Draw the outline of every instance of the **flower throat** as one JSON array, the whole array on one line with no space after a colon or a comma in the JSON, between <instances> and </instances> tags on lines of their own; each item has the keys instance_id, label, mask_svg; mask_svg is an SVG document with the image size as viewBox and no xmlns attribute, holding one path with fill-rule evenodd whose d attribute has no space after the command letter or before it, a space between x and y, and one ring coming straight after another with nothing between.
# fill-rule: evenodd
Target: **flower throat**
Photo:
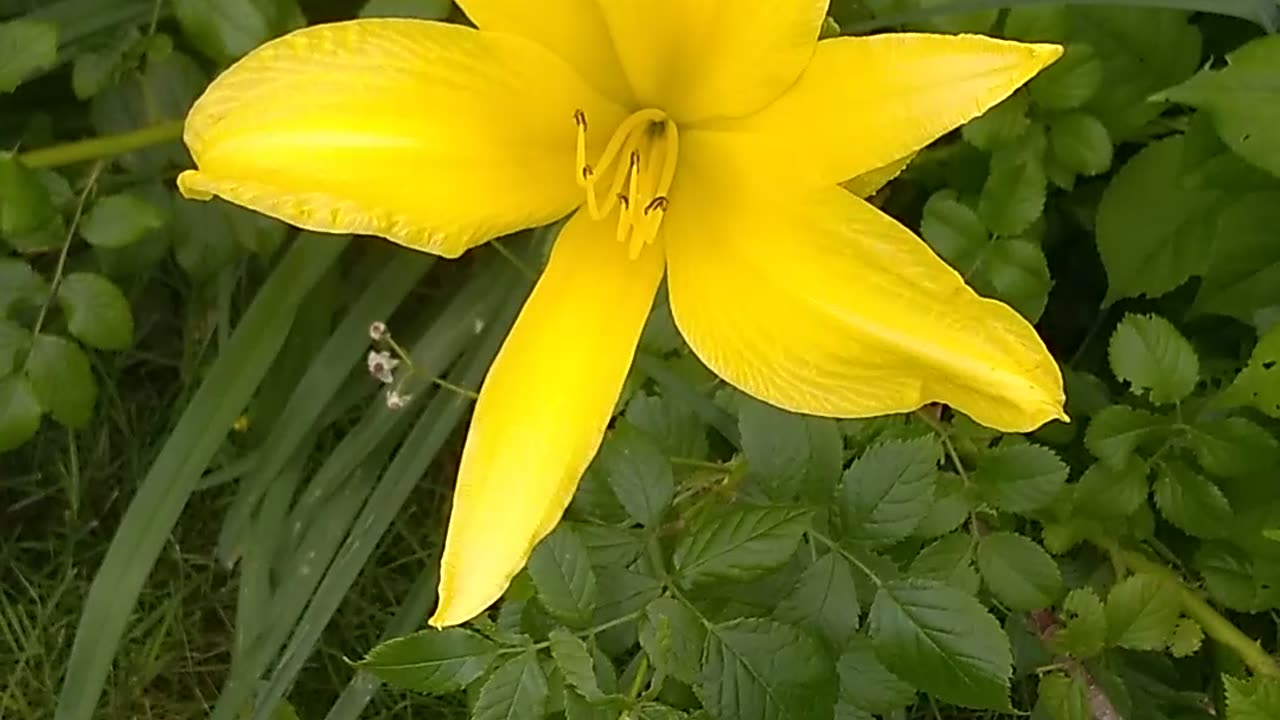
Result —
<instances>
[{"instance_id":1,"label":"flower throat","mask_svg":"<svg viewBox=\"0 0 1280 720\"><path fill-rule=\"evenodd\" d=\"M593 219L602 220L612 212L615 203L620 205L617 228L617 241L628 244L630 258L637 258L644 246L654 241L669 203L667 196L674 178L679 148L678 132L675 123L661 110L644 109L629 116L617 127L595 165L587 161L587 117L581 109L574 112L574 120L577 127L576 180L585 191L587 210ZM610 177L604 197L596 195L601 179Z\"/></svg>"}]
</instances>

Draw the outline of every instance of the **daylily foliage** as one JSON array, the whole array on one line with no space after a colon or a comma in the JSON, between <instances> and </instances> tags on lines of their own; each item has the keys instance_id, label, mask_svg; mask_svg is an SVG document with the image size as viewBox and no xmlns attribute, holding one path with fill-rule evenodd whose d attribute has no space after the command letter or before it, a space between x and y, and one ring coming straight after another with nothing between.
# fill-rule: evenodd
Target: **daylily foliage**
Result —
<instances>
[{"instance_id":1,"label":"daylily foliage","mask_svg":"<svg viewBox=\"0 0 1280 720\"><path fill-rule=\"evenodd\" d=\"M902 34L817 40L828 2L731 3L724 0L467 0L458 3L480 29L425 21L366 20L311 27L265 44L218 77L190 113L184 137L198 168L178 178L184 195L204 199L215 195L311 230L378 235L420 251L454 257L493 238L567 217L545 269L483 384L465 447L444 554L436 627L466 622L499 598L539 540L555 527L602 439L659 285L666 278L675 323L699 358L728 383L779 408L825 416L864 417L911 410L941 401L1000 431L1028 431L1064 414L1061 373L1031 326L1010 307L981 297L912 233L856 195L874 192L924 146L1004 99L1062 53L1060 47L965 36Z\"/></svg>"}]
</instances>

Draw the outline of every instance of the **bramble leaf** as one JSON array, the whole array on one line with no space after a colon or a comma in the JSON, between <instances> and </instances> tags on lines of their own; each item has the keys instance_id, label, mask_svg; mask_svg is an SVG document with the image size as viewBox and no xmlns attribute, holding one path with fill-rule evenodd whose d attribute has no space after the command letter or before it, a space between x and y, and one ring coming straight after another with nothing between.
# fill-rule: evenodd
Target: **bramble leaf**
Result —
<instances>
[{"instance_id":1,"label":"bramble leaf","mask_svg":"<svg viewBox=\"0 0 1280 720\"><path fill-rule=\"evenodd\" d=\"M1061 572L1056 563L1043 548L1025 537L1013 533L997 532L982 537L978 547L977 562L984 581L995 597L1010 609L1023 612L1049 607L1061 596L1063 589Z\"/></svg>"},{"instance_id":2,"label":"bramble leaf","mask_svg":"<svg viewBox=\"0 0 1280 720\"><path fill-rule=\"evenodd\" d=\"M534 652L528 651L516 655L498 667L481 686L471 716L472 720L538 720L544 716L549 690L545 675Z\"/></svg>"},{"instance_id":3,"label":"bramble leaf","mask_svg":"<svg viewBox=\"0 0 1280 720\"><path fill-rule=\"evenodd\" d=\"M528 570L539 600L551 615L572 626L583 627L589 624L593 615L597 591L596 578L586 549L570 525L561 524L536 546L528 561Z\"/></svg>"},{"instance_id":4,"label":"bramble leaf","mask_svg":"<svg viewBox=\"0 0 1280 720\"><path fill-rule=\"evenodd\" d=\"M1020 444L999 447L986 453L981 457L973 478L984 499L999 508L1013 512L1029 512L1046 506L1058 496L1066 482L1069 472L1067 467L1052 450L1036 444Z\"/></svg>"},{"instance_id":5,"label":"bramble leaf","mask_svg":"<svg viewBox=\"0 0 1280 720\"><path fill-rule=\"evenodd\" d=\"M396 687L424 693L446 693L460 690L484 674L497 657L497 647L493 642L473 632L459 628L449 628L444 630L425 630L382 643L369 652L356 666L373 674L385 682Z\"/></svg>"},{"instance_id":6,"label":"bramble leaf","mask_svg":"<svg viewBox=\"0 0 1280 720\"><path fill-rule=\"evenodd\" d=\"M707 634L701 678L695 689L704 706L713 717L725 720L802 720L831 718L836 692L836 682L833 664L820 644L794 627L768 620L743 618L711 627Z\"/></svg>"},{"instance_id":7,"label":"bramble leaf","mask_svg":"<svg viewBox=\"0 0 1280 720\"><path fill-rule=\"evenodd\" d=\"M938 472L941 449L935 438L928 436L908 441L890 441L873 446L854 462L844 474L839 491L838 502L846 536L857 541L887 543L899 540L909 535L927 515L931 505L933 488Z\"/></svg>"},{"instance_id":8,"label":"bramble leaf","mask_svg":"<svg viewBox=\"0 0 1280 720\"><path fill-rule=\"evenodd\" d=\"M1192 392L1199 378L1199 359L1193 347L1170 322L1157 315L1142 316L1131 314L1124 317L1112 335L1108 350L1111 366L1116 376L1129 384L1132 391L1139 394L1148 390L1153 403L1170 404L1182 400Z\"/></svg>"},{"instance_id":9,"label":"bramble leaf","mask_svg":"<svg viewBox=\"0 0 1280 720\"><path fill-rule=\"evenodd\" d=\"M675 550L673 560L676 572L682 584L690 586L715 580L745 581L783 565L795 552L804 533L809 527L811 516L809 512L783 508L753 507L731 507L700 516L680 539Z\"/></svg>"}]
</instances>

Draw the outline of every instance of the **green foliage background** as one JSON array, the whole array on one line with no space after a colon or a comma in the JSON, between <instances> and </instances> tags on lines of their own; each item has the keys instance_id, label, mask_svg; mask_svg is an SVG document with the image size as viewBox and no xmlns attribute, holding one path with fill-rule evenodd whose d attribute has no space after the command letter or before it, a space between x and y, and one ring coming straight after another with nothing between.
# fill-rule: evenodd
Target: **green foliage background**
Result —
<instances>
[{"instance_id":1,"label":"green foliage background","mask_svg":"<svg viewBox=\"0 0 1280 720\"><path fill-rule=\"evenodd\" d=\"M530 285L554 228L521 234L449 263L364 239L307 235L222 203L185 203L172 180L189 162L177 140L184 112L213 74L261 42L302 24L367 14L464 19L449 3L430 0L55 0L0 0L0 478L0 717L82 720L93 717L325 718L443 716L487 718L868 718L1005 717L1259 720L1280 717L1277 610L1280 606L1280 43L1275 0L1140 0L1083 3L926 0L835 0L828 33L890 29L973 32L1066 44L1065 58L1007 101L923 153L874 201L914 228L974 285L1033 319L1065 369L1071 424L1055 423L1027 436L999 435L941 407L878 420L841 422L786 414L725 387L688 353L661 301L651 319L614 423L563 524L539 546L501 604L465 628L424 631L462 424L477 385ZM414 367L396 386L412 403L390 410L364 362L371 323L385 320Z\"/></svg>"}]
</instances>

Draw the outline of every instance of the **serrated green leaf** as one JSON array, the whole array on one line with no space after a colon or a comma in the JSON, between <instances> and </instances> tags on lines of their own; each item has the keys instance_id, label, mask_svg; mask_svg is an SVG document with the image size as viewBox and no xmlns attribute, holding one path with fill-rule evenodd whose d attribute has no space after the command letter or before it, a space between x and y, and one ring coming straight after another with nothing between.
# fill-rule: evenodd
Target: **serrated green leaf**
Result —
<instances>
[{"instance_id":1,"label":"serrated green leaf","mask_svg":"<svg viewBox=\"0 0 1280 720\"><path fill-rule=\"evenodd\" d=\"M599 451L599 461L618 500L636 522L651 527L657 525L674 497L674 479L670 462L655 442L628 423L621 423L608 437Z\"/></svg>"},{"instance_id":2,"label":"serrated green leaf","mask_svg":"<svg viewBox=\"0 0 1280 720\"><path fill-rule=\"evenodd\" d=\"M1001 146L1016 141L1030 126L1030 121L1027 116L1028 104L1025 94L1015 94L966 124L962 129L963 139L977 148L990 152Z\"/></svg>"},{"instance_id":3,"label":"serrated green leaf","mask_svg":"<svg viewBox=\"0 0 1280 720\"><path fill-rule=\"evenodd\" d=\"M381 643L370 651L356 666L371 673L392 686L417 692L440 694L459 691L485 673L497 657L497 646L491 641L473 632L458 628L449 628L444 630L426 630Z\"/></svg>"},{"instance_id":4,"label":"serrated green leaf","mask_svg":"<svg viewBox=\"0 0 1280 720\"><path fill-rule=\"evenodd\" d=\"M653 601L646 607L640 630L639 641L655 667L690 685L695 684L701 667L701 658L705 640L706 630L697 617L689 608L674 599L663 597Z\"/></svg>"},{"instance_id":5,"label":"serrated green leaf","mask_svg":"<svg viewBox=\"0 0 1280 720\"><path fill-rule=\"evenodd\" d=\"M544 716L549 690L545 675L533 651L526 651L519 654L502 664L492 673L480 688L471 716L472 720L540 720Z\"/></svg>"},{"instance_id":6,"label":"serrated green leaf","mask_svg":"<svg viewBox=\"0 0 1280 720\"><path fill-rule=\"evenodd\" d=\"M7 239L13 245L17 236L31 233L49 224L55 217L55 211L47 189L36 175L11 154L0 152L0 238Z\"/></svg>"},{"instance_id":7,"label":"serrated green leaf","mask_svg":"<svg viewBox=\"0 0 1280 720\"><path fill-rule=\"evenodd\" d=\"M1280 462L1280 442L1269 432L1255 423L1243 417L1230 417L1221 419L1199 421L1192 425L1189 434L1190 446L1201 466L1211 474L1231 478L1246 478L1269 472Z\"/></svg>"},{"instance_id":8,"label":"serrated green leaf","mask_svg":"<svg viewBox=\"0 0 1280 720\"><path fill-rule=\"evenodd\" d=\"M586 549L592 566L597 567L625 567L631 564L643 549L644 543L643 532L632 529L582 523L565 523L570 525Z\"/></svg>"},{"instance_id":9,"label":"serrated green leaf","mask_svg":"<svg viewBox=\"0 0 1280 720\"><path fill-rule=\"evenodd\" d=\"M1039 73L1027 86L1028 92L1036 105L1046 110L1061 111L1079 108L1089 101L1101 88L1104 70L1102 61L1092 46L1085 43L1071 42L1066 44L1063 56Z\"/></svg>"},{"instance_id":10,"label":"serrated green leaf","mask_svg":"<svg viewBox=\"0 0 1280 720\"><path fill-rule=\"evenodd\" d=\"M149 233L163 226L167 219L164 211L136 195L128 192L108 196L97 201L88 211L80 227L80 234L91 245L104 248L121 248L133 244Z\"/></svg>"},{"instance_id":11,"label":"serrated green leaf","mask_svg":"<svg viewBox=\"0 0 1280 720\"><path fill-rule=\"evenodd\" d=\"M1026 612L1051 606L1063 593L1062 576L1057 564L1044 549L1026 537L1012 533L996 532L983 537L979 544L977 554L978 567L988 588L1004 605L1013 610Z\"/></svg>"},{"instance_id":12,"label":"serrated green leaf","mask_svg":"<svg viewBox=\"0 0 1280 720\"><path fill-rule=\"evenodd\" d=\"M1192 535L1203 538L1213 538L1228 535L1232 531L1233 514L1231 506L1221 489L1202 474L1178 461L1174 460L1158 464L1152 491L1157 508L1168 521Z\"/></svg>"},{"instance_id":13,"label":"serrated green leaf","mask_svg":"<svg viewBox=\"0 0 1280 720\"><path fill-rule=\"evenodd\" d=\"M794 554L805 531L810 527L811 515L806 511L778 508L736 506L699 516L677 544L673 558L674 567L683 585L690 586L716 580L745 581L782 565Z\"/></svg>"},{"instance_id":14,"label":"serrated green leaf","mask_svg":"<svg viewBox=\"0 0 1280 720\"><path fill-rule=\"evenodd\" d=\"M1248 556L1233 546L1222 543L1207 543L1195 554L1194 565L1204 579L1205 586L1214 600L1228 608L1242 612L1257 612L1265 609L1264 590L1260 587L1262 582L1253 563Z\"/></svg>"},{"instance_id":15,"label":"serrated green leaf","mask_svg":"<svg viewBox=\"0 0 1280 720\"><path fill-rule=\"evenodd\" d=\"M42 409L30 383L25 377L18 375L0 376L0 453L19 447L34 436L39 426L42 413Z\"/></svg>"},{"instance_id":16,"label":"serrated green leaf","mask_svg":"<svg viewBox=\"0 0 1280 720\"><path fill-rule=\"evenodd\" d=\"M891 672L941 700L962 706L1000 710L1009 710L1009 681L1012 670L1012 657L1009 642L1000 625L975 598L943 583L925 580L904 580L885 583L875 595L868 621L869 632L879 658Z\"/></svg>"},{"instance_id":17,"label":"serrated green leaf","mask_svg":"<svg viewBox=\"0 0 1280 720\"><path fill-rule=\"evenodd\" d=\"M569 625L583 627L589 624L594 613L597 590L596 578L586 549L570 525L561 524L536 546L528 561L528 570L540 602L553 616Z\"/></svg>"},{"instance_id":18,"label":"serrated green leaf","mask_svg":"<svg viewBox=\"0 0 1280 720\"><path fill-rule=\"evenodd\" d=\"M1213 253L1203 272L1203 280L1192 307L1193 312L1227 315L1245 322L1256 322L1255 314L1260 310L1280 304L1280 251L1271 232L1280 220L1280 192L1252 192L1239 196L1226 205L1217 219L1212 238Z\"/></svg>"},{"instance_id":19,"label":"serrated green leaf","mask_svg":"<svg viewBox=\"0 0 1280 720\"><path fill-rule=\"evenodd\" d=\"M1004 445L982 455L973 477L984 499L998 508L1013 512L1028 512L1045 507L1059 495L1068 477L1069 469L1051 449L1035 444Z\"/></svg>"},{"instance_id":20,"label":"serrated green leaf","mask_svg":"<svg viewBox=\"0 0 1280 720\"><path fill-rule=\"evenodd\" d=\"M1189 656L1197 652L1201 646L1204 638L1204 632L1201 626L1190 618L1184 618L1178 621L1168 644L1170 654L1180 658Z\"/></svg>"},{"instance_id":21,"label":"serrated green leaf","mask_svg":"<svg viewBox=\"0 0 1280 720\"><path fill-rule=\"evenodd\" d=\"M1228 406L1251 406L1272 417L1280 417L1280 323L1263 334L1254 348L1246 366L1223 393L1219 400Z\"/></svg>"},{"instance_id":22,"label":"serrated green leaf","mask_svg":"<svg viewBox=\"0 0 1280 720\"><path fill-rule=\"evenodd\" d=\"M0 94L11 92L30 77L53 66L57 58L58 30L54 24L21 19L0 23Z\"/></svg>"},{"instance_id":23,"label":"serrated green leaf","mask_svg":"<svg viewBox=\"0 0 1280 720\"><path fill-rule=\"evenodd\" d=\"M892 713L909 705L915 700L916 694L915 688L892 673L883 665L877 656L869 638L861 634L855 634L836 663L839 677L839 703L867 715Z\"/></svg>"},{"instance_id":24,"label":"serrated green leaf","mask_svg":"<svg viewBox=\"0 0 1280 720\"><path fill-rule=\"evenodd\" d=\"M63 338L41 333L33 338L24 372L42 407L59 423L74 428L84 427L91 418L98 391L88 358L79 346Z\"/></svg>"},{"instance_id":25,"label":"serrated green leaf","mask_svg":"<svg viewBox=\"0 0 1280 720\"><path fill-rule=\"evenodd\" d=\"M668 457L697 458L707 457L708 448L705 425L696 414L682 403L665 395L648 395L641 392L632 397L625 411L625 419L654 440Z\"/></svg>"},{"instance_id":26,"label":"serrated green leaf","mask_svg":"<svg viewBox=\"0 0 1280 720\"><path fill-rule=\"evenodd\" d=\"M941 447L932 435L913 440L884 442L871 447L849 467L842 478L838 500L845 535L855 541L890 543L910 535L927 514L932 503L933 487L938 474L937 465L941 456Z\"/></svg>"},{"instance_id":27,"label":"serrated green leaf","mask_svg":"<svg viewBox=\"0 0 1280 720\"><path fill-rule=\"evenodd\" d=\"M1248 680L1243 680L1228 676L1223 677L1227 707L1226 720L1273 720L1280 715L1280 680L1265 676L1256 676Z\"/></svg>"},{"instance_id":28,"label":"serrated green leaf","mask_svg":"<svg viewBox=\"0 0 1280 720\"><path fill-rule=\"evenodd\" d=\"M1033 322L1038 321L1045 308L1052 282L1044 252L1038 244L1021 238L996 238L989 244L969 278L971 284L983 294L1003 301L1015 309L1025 318Z\"/></svg>"},{"instance_id":29,"label":"serrated green leaf","mask_svg":"<svg viewBox=\"0 0 1280 720\"><path fill-rule=\"evenodd\" d=\"M975 553L975 544L971 536L963 533L952 533L923 548L912 561L906 574L913 578L934 580L946 583L971 595L976 595L980 588L980 579L974 565Z\"/></svg>"},{"instance_id":30,"label":"serrated green leaf","mask_svg":"<svg viewBox=\"0 0 1280 720\"><path fill-rule=\"evenodd\" d=\"M1033 715L1049 720L1090 720L1091 714L1085 689L1072 678L1061 672L1051 672L1042 676L1038 686L1038 696Z\"/></svg>"},{"instance_id":31,"label":"serrated green leaf","mask_svg":"<svg viewBox=\"0 0 1280 720\"><path fill-rule=\"evenodd\" d=\"M1146 442L1157 440L1165 434L1168 427L1167 422L1144 410L1126 405L1112 405L1098 412L1090 421L1085 434L1085 447L1100 461L1113 468L1120 468L1132 461L1140 445Z\"/></svg>"},{"instance_id":32,"label":"serrated green leaf","mask_svg":"<svg viewBox=\"0 0 1280 720\"><path fill-rule=\"evenodd\" d=\"M1083 474L1075 487L1075 510L1103 518L1123 518L1135 512L1145 499L1149 490L1147 478L1149 468L1145 462L1136 459L1119 468L1112 468L1101 463L1092 464Z\"/></svg>"},{"instance_id":33,"label":"serrated green leaf","mask_svg":"<svg viewBox=\"0 0 1280 720\"><path fill-rule=\"evenodd\" d=\"M925 538L938 537L950 533L959 527L974 509L974 500L967 490L965 481L953 473L941 472L935 485L933 501L929 511L914 531L914 535Z\"/></svg>"},{"instance_id":34,"label":"serrated green leaf","mask_svg":"<svg viewBox=\"0 0 1280 720\"><path fill-rule=\"evenodd\" d=\"M1181 597L1168 579L1146 574L1136 574L1121 581L1112 587L1106 602L1107 633L1109 644L1136 650L1161 650L1165 648L1173 634L1181 612Z\"/></svg>"},{"instance_id":35,"label":"serrated green leaf","mask_svg":"<svg viewBox=\"0 0 1280 720\"><path fill-rule=\"evenodd\" d=\"M1090 587L1073 589L1063 601L1061 615L1062 626L1054 636L1054 647L1063 653L1080 659L1091 658L1101 653L1105 647L1107 636L1107 619L1103 603Z\"/></svg>"},{"instance_id":36,"label":"serrated green leaf","mask_svg":"<svg viewBox=\"0 0 1280 720\"><path fill-rule=\"evenodd\" d=\"M1228 66L1220 70L1203 70L1185 82L1160 94L1160 99L1169 100L1208 110L1223 141L1240 156L1275 175L1280 176L1280 83L1274 70L1280 65L1280 37L1264 36L1247 43L1227 56Z\"/></svg>"},{"instance_id":37,"label":"serrated green leaf","mask_svg":"<svg viewBox=\"0 0 1280 720\"><path fill-rule=\"evenodd\" d=\"M834 665L819 643L796 628L769 620L755 619L741 619L713 626L708 630L700 680L695 689L704 706L713 717L723 720L820 720L832 717L836 688Z\"/></svg>"},{"instance_id":38,"label":"serrated green leaf","mask_svg":"<svg viewBox=\"0 0 1280 720\"><path fill-rule=\"evenodd\" d=\"M1193 347L1170 322L1157 315L1140 315L1128 314L1121 321L1112 336L1108 348L1110 364L1117 378L1128 383L1135 394L1149 393L1151 401L1158 404L1175 403L1187 397L1193 390L1199 378L1199 359Z\"/></svg>"},{"instance_id":39,"label":"serrated green leaf","mask_svg":"<svg viewBox=\"0 0 1280 720\"><path fill-rule=\"evenodd\" d=\"M1185 142L1180 135L1150 144L1126 163L1106 188L1097 210L1096 241L1108 277L1107 305L1123 298L1141 296L1157 297L1179 286L1195 274L1201 273L1210 261L1215 211L1226 195L1211 189L1186 187L1183 160Z\"/></svg>"},{"instance_id":40,"label":"serrated green leaf","mask_svg":"<svg viewBox=\"0 0 1280 720\"><path fill-rule=\"evenodd\" d=\"M1110 169L1113 158L1113 144L1105 126L1093 115L1082 112L1073 112L1054 117L1049 124L1049 139L1050 151L1061 166L1081 175L1092 176L1101 174Z\"/></svg>"},{"instance_id":41,"label":"serrated green leaf","mask_svg":"<svg viewBox=\"0 0 1280 720\"><path fill-rule=\"evenodd\" d=\"M587 701L596 702L606 697L599 687L590 651L583 641L571 633L561 628L555 628L548 634L549 646L552 657L567 683L578 691Z\"/></svg>"},{"instance_id":42,"label":"serrated green leaf","mask_svg":"<svg viewBox=\"0 0 1280 720\"><path fill-rule=\"evenodd\" d=\"M975 259L989 243L990 236L985 226L974 210L961 202L955 190L945 189L933 194L925 204L921 224L921 235L939 255L962 273L972 270Z\"/></svg>"},{"instance_id":43,"label":"serrated green leaf","mask_svg":"<svg viewBox=\"0 0 1280 720\"><path fill-rule=\"evenodd\" d=\"M105 350L123 350L132 343L134 330L133 318L129 302L116 285L106 278L95 273L75 272L66 275L58 286L57 300L65 315L70 333L86 345Z\"/></svg>"},{"instance_id":44,"label":"serrated green leaf","mask_svg":"<svg viewBox=\"0 0 1280 720\"><path fill-rule=\"evenodd\" d=\"M992 155L988 177L979 198L978 213L985 226L995 234L1008 237L1016 236L1026 231L1043 213L1047 187L1047 180L1043 162L1046 149L1045 135L1042 126L1033 125L1018 142L998 148Z\"/></svg>"},{"instance_id":45,"label":"serrated green leaf","mask_svg":"<svg viewBox=\"0 0 1280 720\"><path fill-rule=\"evenodd\" d=\"M789 501L802 491L823 497L826 493L812 492L821 488L831 488L839 477L842 447L838 431L831 420L807 417L785 411L749 397L743 397L738 404L738 425L741 436L741 447L747 463L749 475L764 488L770 498L778 502Z\"/></svg>"},{"instance_id":46,"label":"serrated green leaf","mask_svg":"<svg viewBox=\"0 0 1280 720\"><path fill-rule=\"evenodd\" d=\"M818 559L803 572L790 594L779 603L773 615L780 621L806 629L827 642L829 646L837 650L844 647L858 627L861 613L855 584L847 561L837 553L832 552Z\"/></svg>"}]
</instances>

